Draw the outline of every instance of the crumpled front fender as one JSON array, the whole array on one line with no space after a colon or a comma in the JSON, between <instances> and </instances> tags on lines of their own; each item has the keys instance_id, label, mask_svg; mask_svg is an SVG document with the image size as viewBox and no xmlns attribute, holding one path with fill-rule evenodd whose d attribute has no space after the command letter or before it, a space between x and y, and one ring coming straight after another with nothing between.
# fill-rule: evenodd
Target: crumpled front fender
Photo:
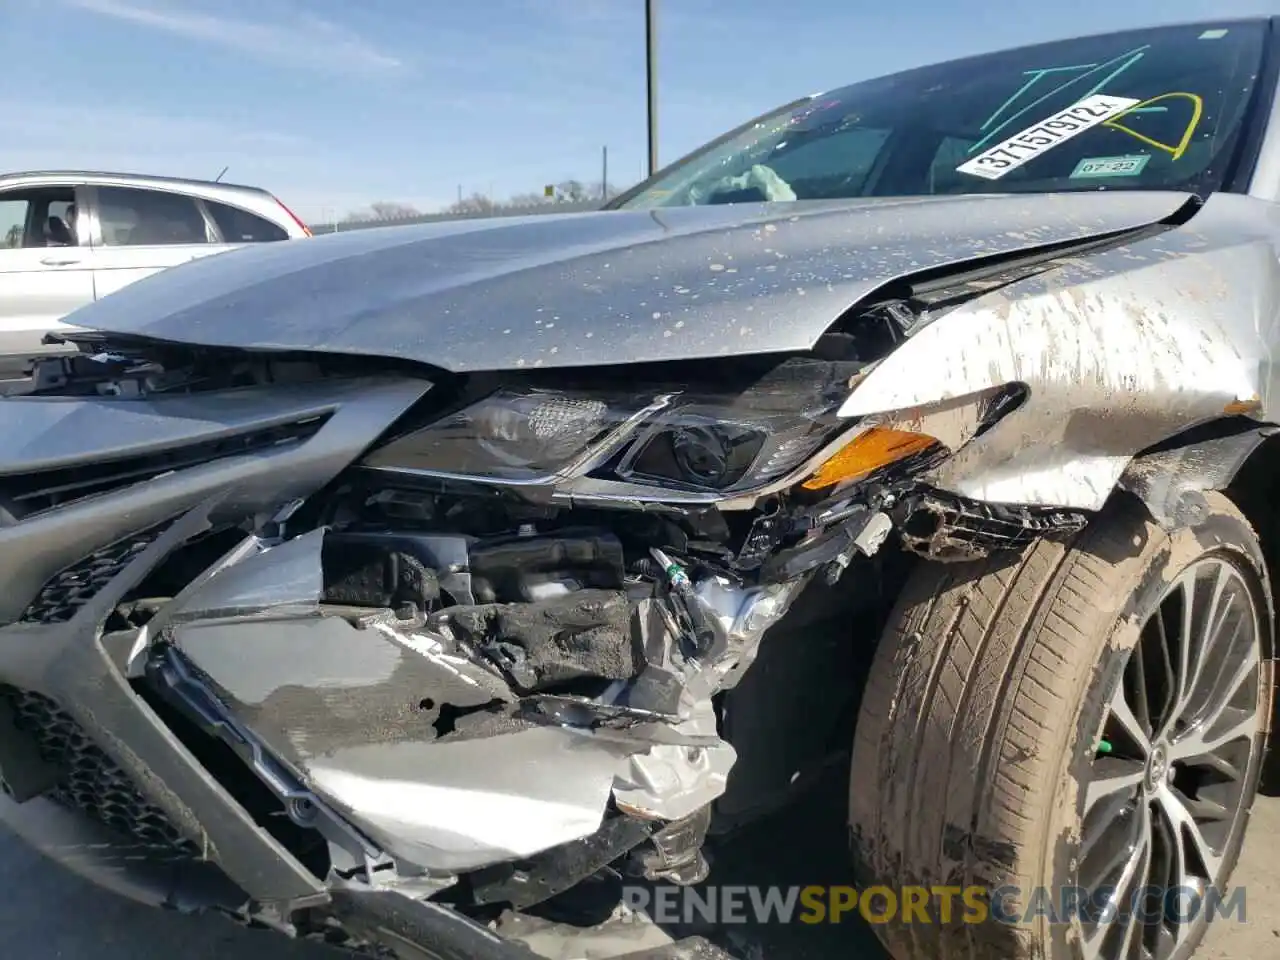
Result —
<instances>
[{"instance_id":1,"label":"crumpled front fender","mask_svg":"<svg viewBox=\"0 0 1280 960\"><path fill-rule=\"evenodd\" d=\"M1280 269L1272 240L1242 227L1239 206L1215 198L1189 224L1156 237L1098 253L974 299L924 325L859 382L840 414L891 421L895 427L954 399L1014 384L1025 390L1024 402L990 429L974 437L924 478L935 487L969 498L997 503L1097 510L1106 502L1135 455L1193 426L1241 411L1266 417L1272 364L1266 336L1280 307Z\"/></svg>"}]
</instances>

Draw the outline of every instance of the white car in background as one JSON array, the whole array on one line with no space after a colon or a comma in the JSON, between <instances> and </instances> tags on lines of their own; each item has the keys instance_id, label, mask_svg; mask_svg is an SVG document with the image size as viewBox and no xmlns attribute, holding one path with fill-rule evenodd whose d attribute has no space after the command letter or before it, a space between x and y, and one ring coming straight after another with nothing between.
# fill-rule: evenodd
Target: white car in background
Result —
<instances>
[{"instance_id":1,"label":"white car in background","mask_svg":"<svg viewBox=\"0 0 1280 960\"><path fill-rule=\"evenodd\" d=\"M248 244L310 237L310 229L273 195L262 189L216 182L100 172L58 171L0 175L0 394L22 382L32 358L59 350L41 343L46 334L71 329L60 321L70 312L162 269Z\"/></svg>"}]
</instances>

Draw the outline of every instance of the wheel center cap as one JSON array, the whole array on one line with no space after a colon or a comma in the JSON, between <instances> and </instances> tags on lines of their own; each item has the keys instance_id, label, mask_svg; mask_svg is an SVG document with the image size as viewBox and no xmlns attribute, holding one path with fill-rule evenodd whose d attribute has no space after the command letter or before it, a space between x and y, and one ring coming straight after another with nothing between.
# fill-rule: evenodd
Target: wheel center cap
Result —
<instances>
[{"instance_id":1,"label":"wheel center cap","mask_svg":"<svg viewBox=\"0 0 1280 960\"><path fill-rule=\"evenodd\" d=\"M1154 790L1167 779L1170 771L1170 764L1167 749L1162 743L1153 747L1148 762L1146 776L1146 785L1148 790Z\"/></svg>"}]
</instances>

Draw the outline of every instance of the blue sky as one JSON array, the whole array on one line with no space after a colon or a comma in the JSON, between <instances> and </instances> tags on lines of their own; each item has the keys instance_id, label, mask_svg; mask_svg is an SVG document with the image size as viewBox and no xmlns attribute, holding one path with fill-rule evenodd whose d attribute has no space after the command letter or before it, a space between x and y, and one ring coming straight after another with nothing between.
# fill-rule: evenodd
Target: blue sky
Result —
<instances>
[{"instance_id":1,"label":"blue sky","mask_svg":"<svg viewBox=\"0 0 1280 960\"><path fill-rule=\"evenodd\" d=\"M644 0L0 0L0 170L81 167L212 177L228 165L228 180L267 186L309 220L322 220L377 201L403 201L431 210L455 200L458 189L507 195L571 177L599 178L601 145L609 145L611 181L626 186L640 178L645 163ZM1074 0L1058 3L979 0L660 0L661 160L668 161L727 128L792 97L921 63L1028 42L1137 25L1280 10L1280 0Z\"/></svg>"}]
</instances>

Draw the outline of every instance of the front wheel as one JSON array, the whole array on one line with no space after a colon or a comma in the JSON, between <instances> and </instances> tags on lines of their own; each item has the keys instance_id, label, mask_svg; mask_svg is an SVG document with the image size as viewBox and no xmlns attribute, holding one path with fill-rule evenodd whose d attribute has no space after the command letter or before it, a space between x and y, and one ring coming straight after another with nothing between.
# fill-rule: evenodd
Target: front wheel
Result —
<instances>
[{"instance_id":1,"label":"front wheel","mask_svg":"<svg viewBox=\"0 0 1280 960\"><path fill-rule=\"evenodd\" d=\"M959 565L924 564L911 576L881 641L863 699L853 751L849 814L860 887L885 886L901 901L926 896L932 913L897 910L875 928L896 960L975 960L997 956L1031 960L1186 960L1205 934L1208 901L1227 892L1256 792L1267 731L1272 630L1271 593L1261 549L1245 517L1222 495L1207 494L1207 508L1195 523L1166 533L1135 502L1121 497L1070 543L1038 542L1025 551ZM968 894L948 918L935 898L947 888ZM958 908L962 902L984 904L981 913Z\"/></svg>"}]
</instances>

